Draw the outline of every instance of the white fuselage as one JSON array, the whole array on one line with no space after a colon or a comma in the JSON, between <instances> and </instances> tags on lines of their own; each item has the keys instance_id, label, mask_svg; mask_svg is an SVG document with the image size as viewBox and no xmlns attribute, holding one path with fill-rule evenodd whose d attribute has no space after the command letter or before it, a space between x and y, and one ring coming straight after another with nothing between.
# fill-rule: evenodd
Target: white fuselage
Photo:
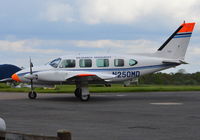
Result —
<instances>
[{"instance_id":1,"label":"white fuselage","mask_svg":"<svg viewBox=\"0 0 200 140\"><path fill-rule=\"evenodd\" d=\"M102 80L96 79L87 79L89 83L99 84L106 83L112 83L128 81L139 77L143 75L155 72L169 68L177 66L177 64L169 64L163 63L164 59L155 57L136 55L111 55L107 54L105 55L86 55L68 56L64 56L56 59L43 66L33 67L33 76L35 76L32 81L36 84L42 84L46 85L62 83L74 84L75 81L68 80L72 74L77 73L77 74L84 73L89 73L100 74L104 76L107 75L111 75L114 77ZM17 73L21 82L25 82L30 83L29 77L30 73L30 69L28 68L22 70Z\"/></svg>"}]
</instances>

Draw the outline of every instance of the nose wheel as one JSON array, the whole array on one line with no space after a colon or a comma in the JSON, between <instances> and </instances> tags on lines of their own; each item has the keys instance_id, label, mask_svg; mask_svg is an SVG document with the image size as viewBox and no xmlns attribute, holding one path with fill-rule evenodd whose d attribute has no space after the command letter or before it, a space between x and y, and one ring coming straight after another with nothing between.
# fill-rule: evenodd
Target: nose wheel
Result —
<instances>
[{"instance_id":1,"label":"nose wheel","mask_svg":"<svg viewBox=\"0 0 200 140\"><path fill-rule=\"evenodd\" d=\"M34 91L30 91L28 95L29 99L36 99L37 95L38 94Z\"/></svg>"}]
</instances>

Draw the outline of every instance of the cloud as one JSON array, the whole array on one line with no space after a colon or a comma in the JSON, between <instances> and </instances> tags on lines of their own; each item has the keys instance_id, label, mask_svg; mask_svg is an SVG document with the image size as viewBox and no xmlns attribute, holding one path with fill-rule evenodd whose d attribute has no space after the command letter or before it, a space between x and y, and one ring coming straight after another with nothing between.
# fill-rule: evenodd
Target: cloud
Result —
<instances>
[{"instance_id":1,"label":"cloud","mask_svg":"<svg viewBox=\"0 0 200 140\"><path fill-rule=\"evenodd\" d=\"M193 47L190 51L191 54L196 55L200 55L200 48L198 46L196 47L193 46ZM199 63L199 62L198 61L198 63Z\"/></svg>"},{"instance_id":2,"label":"cloud","mask_svg":"<svg viewBox=\"0 0 200 140\"><path fill-rule=\"evenodd\" d=\"M145 18L153 17L154 18L159 16L160 20L165 19L167 20L172 19L176 21L177 20L184 20L190 19L197 20L198 18L199 8L197 8L199 4L198 0L175 0L177 1L171 0L167 1L153 0L146 1L146 0L112 0L79 0L80 4L80 16L82 20L89 24L111 23L118 24L128 24L136 22L139 20L145 20ZM194 13L194 8L196 9Z\"/></svg>"},{"instance_id":3,"label":"cloud","mask_svg":"<svg viewBox=\"0 0 200 140\"><path fill-rule=\"evenodd\" d=\"M157 42L148 40L97 40L91 41L83 40L80 40L76 41L70 41L73 45L78 47L93 48L98 48L104 50L105 53L105 49L108 50L110 50L115 53L117 52L126 53L145 53L154 52L156 47L158 47L159 46Z\"/></svg>"},{"instance_id":4,"label":"cloud","mask_svg":"<svg viewBox=\"0 0 200 140\"><path fill-rule=\"evenodd\" d=\"M47 3L44 11L42 13L41 11L40 17L41 17L48 20L48 21L55 22L61 21L68 22L73 22L75 20L74 15L74 10L73 8L70 4L66 3L57 1L59 2L57 2L53 1L55 2L50 1L52 2Z\"/></svg>"},{"instance_id":5,"label":"cloud","mask_svg":"<svg viewBox=\"0 0 200 140\"><path fill-rule=\"evenodd\" d=\"M76 0L70 4L66 1L48 1L42 13L42 17L52 22L62 21L67 22L83 22L89 24L99 24L103 23L116 24L132 24L134 23L152 19L152 20L169 21L178 22L176 21L190 20L199 21L199 16L200 9L198 8L200 5L198 0L170 0L168 1L152 0L147 1L145 0L91 0Z\"/></svg>"},{"instance_id":6,"label":"cloud","mask_svg":"<svg viewBox=\"0 0 200 140\"><path fill-rule=\"evenodd\" d=\"M2 54L1 57L6 59L1 59L1 63L7 63L14 64L20 66L28 67L28 60L31 55L31 59L32 58L35 65L42 65L49 61L51 57L51 59L59 57L63 55L75 55L79 53L81 53L85 54L86 52L89 54L103 53L107 53L109 49L110 54L111 53L121 54L130 53L146 53L153 52L155 51L154 47L155 47L157 43L153 41L145 40L45 40L35 39L17 40L12 37L11 40L0 40L0 49ZM19 55L22 54L24 55Z\"/></svg>"},{"instance_id":7,"label":"cloud","mask_svg":"<svg viewBox=\"0 0 200 140\"><path fill-rule=\"evenodd\" d=\"M125 54L128 53L152 53L156 51L162 44L159 42L152 40L146 40L142 39L134 40L48 40L32 39L28 39L26 40L18 40L14 41L4 40L0 40L0 48L2 52L12 52L19 53L17 52L26 53L35 53L43 55L44 54L54 54L60 55L77 54L77 52L81 53L82 52L89 52L87 53L99 52L104 53L110 50L110 52L117 53ZM191 56L196 55L200 55L200 49L198 44L194 43L189 46L188 52Z\"/></svg>"},{"instance_id":8,"label":"cloud","mask_svg":"<svg viewBox=\"0 0 200 140\"><path fill-rule=\"evenodd\" d=\"M98 48L113 47L120 47L122 46L122 42L120 41L104 40L97 40L91 41L83 40L80 40L76 41L71 41L72 44L79 47L85 47L94 48Z\"/></svg>"},{"instance_id":9,"label":"cloud","mask_svg":"<svg viewBox=\"0 0 200 140\"><path fill-rule=\"evenodd\" d=\"M129 53L141 53L153 52L158 47L158 43L154 41L146 40L90 40L46 40L32 39L28 39L26 40L9 41L7 40L0 40L0 47L1 51L8 52L18 52L27 53L48 54L62 54L67 53L65 54L81 52L80 51L80 49L83 48L82 51L85 49L85 50L89 50L94 49L90 52L95 51L95 49L100 49L98 51L106 52L104 51L106 50L110 50L114 52ZM52 49L52 48L56 48L57 49Z\"/></svg>"},{"instance_id":10,"label":"cloud","mask_svg":"<svg viewBox=\"0 0 200 140\"><path fill-rule=\"evenodd\" d=\"M41 46L41 41L39 40L26 40L12 41L0 40L0 47L1 51L10 52L15 52L30 53L51 54L59 53L63 53L63 50L55 49L41 49L36 47L36 46L40 46L41 48L40 44Z\"/></svg>"},{"instance_id":11,"label":"cloud","mask_svg":"<svg viewBox=\"0 0 200 140\"><path fill-rule=\"evenodd\" d=\"M91 24L108 23L113 23L124 24L131 23L136 20L140 17L145 15L150 12L152 7L147 6L149 7L142 8L144 5L144 1L138 0L114 0L116 1L110 0L88 0L84 1L84 3L85 4L81 3L80 10L81 19L87 23ZM149 3L146 1L145 1L145 2Z\"/></svg>"}]
</instances>

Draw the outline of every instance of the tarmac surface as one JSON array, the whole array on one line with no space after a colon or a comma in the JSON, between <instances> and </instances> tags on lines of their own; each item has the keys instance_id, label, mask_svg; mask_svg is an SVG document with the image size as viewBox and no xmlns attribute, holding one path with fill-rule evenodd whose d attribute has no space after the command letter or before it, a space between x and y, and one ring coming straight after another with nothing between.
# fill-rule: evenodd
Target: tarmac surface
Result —
<instances>
[{"instance_id":1,"label":"tarmac surface","mask_svg":"<svg viewBox=\"0 0 200 140\"><path fill-rule=\"evenodd\" d=\"M90 102L82 102L75 98L73 94L39 94L37 100L31 100L27 98L27 94L23 93L10 93L2 92L0 95L0 115L6 122L8 131L14 131L26 133L50 135L51 136L56 136L57 129L64 129L69 130L72 134L72 140L200 140L200 92L155 92L121 93L102 93L92 94Z\"/></svg>"}]
</instances>

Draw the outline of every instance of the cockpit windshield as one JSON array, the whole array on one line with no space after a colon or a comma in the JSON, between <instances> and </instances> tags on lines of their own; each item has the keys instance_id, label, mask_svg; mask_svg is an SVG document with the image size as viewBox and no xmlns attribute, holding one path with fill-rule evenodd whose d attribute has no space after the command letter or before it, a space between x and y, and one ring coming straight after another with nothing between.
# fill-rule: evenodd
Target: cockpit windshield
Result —
<instances>
[{"instance_id":1,"label":"cockpit windshield","mask_svg":"<svg viewBox=\"0 0 200 140\"><path fill-rule=\"evenodd\" d=\"M50 65L55 68L57 68L61 60L61 58L58 58L54 60L49 63L49 65Z\"/></svg>"}]
</instances>

